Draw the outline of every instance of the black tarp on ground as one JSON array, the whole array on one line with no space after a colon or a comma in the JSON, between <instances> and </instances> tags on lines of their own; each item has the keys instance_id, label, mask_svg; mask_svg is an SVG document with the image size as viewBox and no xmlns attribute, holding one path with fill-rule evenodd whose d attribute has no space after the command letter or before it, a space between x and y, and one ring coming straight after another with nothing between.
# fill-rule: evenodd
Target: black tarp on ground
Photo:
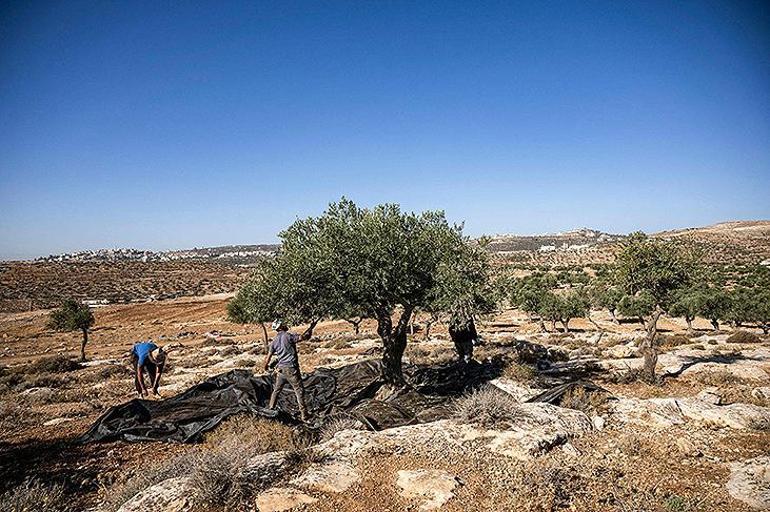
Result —
<instances>
[{"instance_id":1,"label":"black tarp on ground","mask_svg":"<svg viewBox=\"0 0 770 512\"><path fill-rule=\"evenodd\" d=\"M184 442L194 442L229 416L245 412L294 424L298 413L295 395L290 385L282 390L277 403L277 412L266 409L272 389L272 378L245 370L234 370L211 378L178 395L162 401L134 400L111 408L97 420L80 441L87 442L107 440L146 441L158 440ZM335 369L319 369L303 377L306 393L306 403L311 414L318 419L341 413L351 414L361 419L373 428L379 429L438 419L448 415L448 398L500 375L500 367L491 363L483 364L453 365L425 368L405 366L404 373L412 388L379 401L374 397L382 384L380 377L381 365L380 361L365 361Z\"/></svg>"},{"instance_id":2,"label":"black tarp on ground","mask_svg":"<svg viewBox=\"0 0 770 512\"><path fill-rule=\"evenodd\" d=\"M584 380L594 369L589 366L555 362L567 358L564 354L530 342L515 340L509 343L497 345L498 353L485 361L427 367L404 365L404 374L411 387L382 400L375 398L382 384L380 360L369 360L334 369L319 369L303 377L308 409L318 425L326 418L341 414L353 415L375 430L415 423L432 421L449 416L450 399L501 375L503 367L512 360L525 362L537 368L539 386L551 389L530 400L557 403L571 388L582 387L589 392L602 389ZM110 408L80 440L86 442L106 440L194 442L229 416L246 412L288 423L299 423L296 399L291 386L286 386L279 395L276 412L266 408L272 391L272 377L254 374L247 370L235 370L211 378L178 395L162 401L135 400Z\"/></svg>"}]
</instances>

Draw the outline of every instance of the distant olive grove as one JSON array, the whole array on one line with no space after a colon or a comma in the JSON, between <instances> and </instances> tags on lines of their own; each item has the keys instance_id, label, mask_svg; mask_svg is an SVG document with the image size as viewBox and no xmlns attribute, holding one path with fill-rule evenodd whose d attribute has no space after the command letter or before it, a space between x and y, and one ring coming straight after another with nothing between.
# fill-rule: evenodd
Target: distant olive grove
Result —
<instances>
[{"instance_id":1,"label":"distant olive grove","mask_svg":"<svg viewBox=\"0 0 770 512\"><path fill-rule=\"evenodd\" d=\"M658 350L658 322L663 315L683 318L692 333L695 316L708 319L715 330L725 321L735 326L755 325L767 333L770 326L770 269L759 267L709 269L701 265L699 255L674 242L651 238L637 232L625 239L614 263L587 273L583 268L554 270L540 269L515 277L505 265L493 265L485 240L471 240L463 234L462 226L450 224L441 210L408 214L392 203L364 209L345 198L330 205L322 215L296 221L280 234L281 250L276 257L260 262L247 284L241 288L228 307L230 318L237 322L262 324L267 342L265 324L278 317L295 324L308 324L310 333L323 318L349 321L357 334L363 318L374 319L383 347L383 381L397 388L405 383L401 363L413 317L418 313L425 318L426 330L435 322L447 320L451 337L474 328L478 317L506 307L519 308L544 331L557 329L557 323L566 333L573 319L584 318L601 330L590 312L605 309L615 324L625 317L639 322L647 333L640 347L645 359L645 376L653 380Z\"/></svg>"}]
</instances>

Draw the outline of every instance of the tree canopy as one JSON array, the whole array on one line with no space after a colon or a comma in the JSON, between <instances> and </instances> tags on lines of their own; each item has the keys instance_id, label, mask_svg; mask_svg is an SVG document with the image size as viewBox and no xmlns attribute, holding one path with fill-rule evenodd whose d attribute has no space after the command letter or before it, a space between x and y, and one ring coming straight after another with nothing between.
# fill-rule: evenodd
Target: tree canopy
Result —
<instances>
[{"instance_id":1,"label":"tree canopy","mask_svg":"<svg viewBox=\"0 0 770 512\"><path fill-rule=\"evenodd\" d=\"M296 322L315 322L324 317L343 318L353 310L377 321L379 335L384 343L383 376L388 383L398 385L404 384L401 364L410 317L416 308L442 306L474 309L479 306L477 300L484 289L487 278L482 249L473 247L462 233L462 226L449 224L442 211L404 213L397 204L384 204L370 209L357 207L351 200L343 199L329 206L321 216L298 220L280 234L281 250L274 259L264 264L236 298L233 308L236 315L246 312L247 317L264 317L268 312Z\"/></svg>"},{"instance_id":2,"label":"tree canopy","mask_svg":"<svg viewBox=\"0 0 770 512\"><path fill-rule=\"evenodd\" d=\"M54 330L61 331L74 331L79 330L83 333L83 338L81 344L81 360L85 361L85 349L88 339L88 330L92 327L95 322L94 316L89 307L73 299L67 299L61 302L60 307L52 311L49 316L48 327Z\"/></svg>"}]
</instances>

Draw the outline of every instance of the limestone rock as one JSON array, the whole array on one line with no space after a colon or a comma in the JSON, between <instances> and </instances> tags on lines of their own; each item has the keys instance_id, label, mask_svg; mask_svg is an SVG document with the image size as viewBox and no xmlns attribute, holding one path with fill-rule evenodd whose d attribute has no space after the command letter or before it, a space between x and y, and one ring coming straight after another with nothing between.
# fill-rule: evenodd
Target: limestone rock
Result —
<instances>
[{"instance_id":1,"label":"limestone rock","mask_svg":"<svg viewBox=\"0 0 770 512\"><path fill-rule=\"evenodd\" d=\"M271 452L269 453L261 454L251 458L247 463L243 471L244 477L251 481L263 486L267 486L282 475L287 469L290 466L286 452Z\"/></svg>"},{"instance_id":2,"label":"limestone rock","mask_svg":"<svg viewBox=\"0 0 770 512\"><path fill-rule=\"evenodd\" d=\"M738 361L733 363L721 363L709 362L697 363L683 370L680 374L684 377L690 377L700 375L706 373L726 373L738 379L751 381L764 382L770 381L770 375L754 362Z\"/></svg>"},{"instance_id":3,"label":"limestone rock","mask_svg":"<svg viewBox=\"0 0 770 512\"><path fill-rule=\"evenodd\" d=\"M42 424L45 426L55 426L64 423L69 422L74 420L73 418L65 417L58 417L60 418L55 418L47 421Z\"/></svg>"},{"instance_id":4,"label":"limestone rock","mask_svg":"<svg viewBox=\"0 0 770 512\"><path fill-rule=\"evenodd\" d=\"M433 451L444 454L451 451L461 452L472 444L475 449L478 443L484 443L486 449L520 459L530 458L567 441L570 437L579 436L594 429L591 420L582 412L543 403L525 403L519 405L515 424L507 431L484 429L450 420L399 427L377 432L346 430L336 433L332 439L313 448L321 456L336 460L350 460L354 457L369 452L399 453L420 451L427 452Z\"/></svg>"},{"instance_id":5,"label":"limestone rock","mask_svg":"<svg viewBox=\"0 0 770 512\"><path fill-rule=\"evenodd\" d=\"M422 500L418 510L424 511L433 510L439 508L454 496L453 490L458 486L457 478L443 470L426 470L422 469L413 471L399 470L396 484L400 489L399 493L405 498Z\"/></svg>"},{"instance_id":6,"label":"limestone rock","mask_svg":"<svg viewBox=\"0 0 770 512\"><path fill-rule=\"evenodd\" d=\"M190 480L188 477L175 477L161 482L150 487L139 493L122 505L117 512L185 512L192 509L193 504L190 498L191 491Z\"/></svg>"},{"instance_id":7,"label":"limestone rock","mask_svg":"<svg viewBox=\"0 0 770 512\"><path fill-rule=\"evenodd\" d=\"M490 384L507 393L513 397L519 402L524 402L540 393L543 390L539 390L524 386L511 379L502 377L489 381Z\"/></svg>"},{"instance_id":8,"label":"limestone rock","mask_svg":"<svg viewBox=\"0 0 770 512\"><path fill-rule=\"evenodd\" d=\"M741 501L754 508L761 510L770 510L770 456L764 456L730 464L731 474L727 486L728 493L734 498Z\"/></svg>"},{"instance_id":9,"label":"limestone rock","mask_svg":"<svg viewBox=\"0 0 770 512\"><path fill-rule=\"evenodd\" d=\"M717 405L693 398L676 398L630 399L626 398L614 401L612 405L612 420L624 423L630 423L659 428L669 427L691 421L709 426L724 427L739 429L751 429L764 430L770 428L770 409L750 404L739 403L722 406Z\"/></svg>"},{"instance_id":10,"label":"limestone rock","mask_svg":"<svg viewBox=\"0 0 770 512\"><path fill-rule=\"evenodd\" d=\"M276 487L268 490L260 494L256 499L256 503L257 507L260 512L279 512L289 510L304 505L308 505L317 502L318 500L300 491L290 488L280 488Z\"/></svg>"},{"instance_id":11,"label":"limestone rock","mask_svg":"<svg viewBox=\"0 0 770 512\"><path fill-rule=\"evenodd\" d=\"M753 390L751 394L755 398L762 400L770 400L770 385L765 387L758 387Z\"/></svg>"},{"instance_id":12,"label":"limestone rock","mask_svg":"<svg viewBox=\"0 0 770 512\"><path fill-rule=\"evenodd\" d=\"M721 405L721 393L717 387L707 387L699 393L696 397L699 400L709 403L713 405Z\"/></svg>"},{"instance_id":13,"label":"limestone rock","mask_svg":"<svg viewBox=\"0 0 770 512\"><path fill-rule=\"evenodd\" d=\"M328 463L314 464L309 467L304 473L291 481L291 484L300 487L313 489L325 492L333 492L337 493L345 491L352 485L361 481L361 475L353 464L343 461L333 461Z\"/></svg>"}]
</instances>

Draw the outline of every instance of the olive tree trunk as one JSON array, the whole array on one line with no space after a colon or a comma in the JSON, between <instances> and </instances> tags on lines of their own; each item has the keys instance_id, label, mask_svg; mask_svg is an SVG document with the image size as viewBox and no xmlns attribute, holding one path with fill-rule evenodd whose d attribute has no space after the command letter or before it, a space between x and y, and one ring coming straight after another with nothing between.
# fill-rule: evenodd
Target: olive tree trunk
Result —
<instances>
[{"instance_id":1,"label":"olive tree trunk","mask_svg":"<svg viewBox=\"0 0 770 512\"><path fill-rule=\"evenodd\" d=\"M85 350L86 345L88 341L88 329L83 328L82 331L83 337L81 341L80 354L80 359L81 363L86 361Z\"/></svg>"},{"instance_id":2,"label":"olive tree trunk","mask_svg":"<svg viewBox=\"0 0 770 512\"><path fill-rule=\"evenodd\" d=\"M402 359L407 343L407 334L410 320L413 308L405 308L395 326L393 324L390 311L382 311L378 314L377 319L378 324L377 331L383 343L384 348L382 362L383 362L382 373L382 377L386 384L399 388L406 386L406 382L403 375L402 368Z\"/></svg>"},{"instance_id":3,"label":"olive tree trunk","mask_svg":"<svg viewBox=\"0 0 770 512\"><path fill-rule=\"evenodd\" d=\"M355 318L353 319L345 319L345 321L349 323L353 326L355 336L359 335L360 329L360 325L364 319L360 318Z\"/></svg>"},{"instance_id":4,"label":"olive tree trunk","mask_svg":"<svg viewBox=\"0 0 770 512\"><path fill-rule=\"evenodd\" d=\"M719 331L719 324L718 319L714 318L715 319L711 319L711 324L713 328L714 331Z\"/></svg>"},{"instance_id":5,"label":"olive tree trunk","mask_svg":"<svg viewBox=\"0 0 770 512\"><path fill-rule=\"evenodd\" d=\"M641 351L644 357L643 377L647 382L655 382L655 370L658 358L656 340L658 332L657 329L657 323L663 311L657 310L650 317L646 323L647 334L642 343Z\"/></svg>"},{"instance_id":6,"label":"olive tree trunk","mask_svg":"<svg viewBox=\"0 0 770 512\"><path fill-rule=\"evenodd\" d=\"M261 322L260 324L262 328L263 332L263 340L266 354L269 350L269 343L270 343L268 334L266 326L264 322Z\"/></svg>"},{"instance_id":7,"label":"olive tree trunk","mask_svg":"<svg viewBox=\"0 0 770 512\"><path fill-rule=\"evenodd\" d=\"M612 321L614 324L619 325L620 322L619 321L617 318L616 314L615 309L611 309L607 310L609 311Z\"/></svg>"},{"instance_id":8,"label":"olive tree trunk","mask_svg":"<svg viewBox=\"0 0 770 512\"><path fill-rule=\"evenodd\" d=\"M685 317L685 320L687 324L687 330L690 335L694 334L694 330L692 324L693 319L689 317Z\"/></svg>"}]
</instances>

